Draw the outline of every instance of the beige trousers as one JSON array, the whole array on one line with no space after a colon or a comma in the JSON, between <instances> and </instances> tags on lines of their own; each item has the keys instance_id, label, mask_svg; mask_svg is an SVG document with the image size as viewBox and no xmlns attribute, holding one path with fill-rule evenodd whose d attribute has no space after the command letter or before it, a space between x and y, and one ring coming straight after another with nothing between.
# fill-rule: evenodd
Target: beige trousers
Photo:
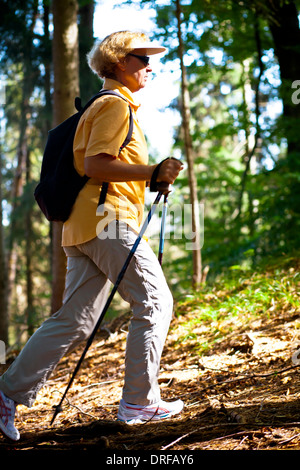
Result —
<instances>
[{"instance_id":1,"label":"beige trousers","mask_svg":"<svg viewBox=\"0 0 300 470\"><path fill-rule=\"evenodd\" d=\"M67 256L67 266L66 283L63 304L59 311L45 321L29 340L16 359L0 379L0 390L18 403L28 406L32 406L40 389L45 383L61 358L81 342L89 337L107 299L111 285L116 279L136 239L137 234L125 224L114 222L109 226L115 230L102 233L102 239L96 238L86 243L65 249ZM120 285L118 290L123 299L130 303L132 316L127 339L125 359L125 373L123 391L123 399L130 403L144 405L156 403L160 398L160 392L158 384L158 376L161 356L172 315L173 300L161 268L154 253L147 242L142 239Z\"/></svg>"}]
</instances>

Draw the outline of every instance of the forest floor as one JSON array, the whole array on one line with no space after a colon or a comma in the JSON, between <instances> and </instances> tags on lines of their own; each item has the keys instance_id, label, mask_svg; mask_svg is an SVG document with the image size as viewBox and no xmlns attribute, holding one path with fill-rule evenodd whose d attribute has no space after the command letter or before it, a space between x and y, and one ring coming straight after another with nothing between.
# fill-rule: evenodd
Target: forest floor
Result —
<instances>
[{"instance_id":1,"label":"forest floor","mask_svg":"<svg viewBox=\"0 0 300 470\"><path fill-rule=\"evenodd\" d=\"M208 450L300 450L300 333L299 286L298 271L291 267L288 271L275 274L269 273L270 285L274 289L274 277L285 285L285 295L273 296L266 309L262 312L257 301L254 314L244 310L233 316L225 315L224 300L236 296L249 298L249 285L255 293L258 279L244 277L240 284L228 290L217 288L206 291L201 298L183 301L176 306L176 314L173 319L161 362L160 384L163 399L169 400L181 398L186 405L179 416L159 423L155 422L132 426L118 422L116 418L123 382L126 335L130 316L129 312L113 320L100 331L89 351L63 405L63 411L57 415L54 425L50 426L54 405L58 404L81 353L80 348L63 359L54 374L40 393L34 407L28 409L19 405L16 424L21 434L20 442L12 442L0 436L0 452L4 450L95 450L119 452L142 451L162 452ZM197 321L199 311L214 306L217 299L219 303L219 318L202 318Z\"/></svg>"}]
</instances>

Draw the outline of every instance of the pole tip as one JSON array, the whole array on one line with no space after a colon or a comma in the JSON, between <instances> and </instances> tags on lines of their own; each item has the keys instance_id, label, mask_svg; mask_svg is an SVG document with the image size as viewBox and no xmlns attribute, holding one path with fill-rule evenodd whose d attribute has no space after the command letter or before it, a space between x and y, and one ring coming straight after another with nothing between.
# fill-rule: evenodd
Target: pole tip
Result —
<instances>
[{"instance_id":1,"label":"pole tip","mask_svg":"<svg viewBox=\"0 0 300 470\"><path fill-rule=\"evenodd\" d=\"M61 404L54 406L55 410L50 424L52 426L57 415L63 410Z\"/></svg>"}]
</instances>

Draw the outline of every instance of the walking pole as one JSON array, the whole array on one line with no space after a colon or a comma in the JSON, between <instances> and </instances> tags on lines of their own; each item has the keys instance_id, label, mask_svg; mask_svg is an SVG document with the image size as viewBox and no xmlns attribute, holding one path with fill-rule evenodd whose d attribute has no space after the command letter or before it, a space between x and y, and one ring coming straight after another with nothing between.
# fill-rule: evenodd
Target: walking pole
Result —
<instances>
[{"instance_id":1,"label":"walking pole","mask_svg":"<svg viewBox=\"0 0 300 470\"><path fill-rule=\"evenodd\" d=\"M130 262L147 228L159 202L163 194L169 191L169 185L165 183L157 183L158 194L157 194L156 198L151 207L147 217L144 222L139 234L123 266L119 274L111 292L95 326L88 340L84 350L75 368L70 380L62 397L58 405L54 406L55 410L51 422L52 426L58 413L62 412L62 404L78 372L88 350L91 345L99 327L106 313L117 290L121 281L123 278Z\"/></svg>"},{"instance_id":2,"label":"walking pole","mask_svg":"<svg viewBox=\"0 0 300 470\"><path fill-rule=\"evenodd\" d=\"M165 229L167 212L168 198L169 191L164 194L164 202L162 210L162 215L161 228L159 245L159 249L158 258L160 265L162 264L162 260L164 247L165 233Z\"/></svg>"}]
</instances>

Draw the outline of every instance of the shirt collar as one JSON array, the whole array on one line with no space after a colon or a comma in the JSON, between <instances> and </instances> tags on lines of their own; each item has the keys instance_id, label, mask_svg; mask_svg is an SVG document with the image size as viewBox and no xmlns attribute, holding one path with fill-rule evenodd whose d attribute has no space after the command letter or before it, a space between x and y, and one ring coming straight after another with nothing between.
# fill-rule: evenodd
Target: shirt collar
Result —
<instances>
[{"instance_id":1,"label":"shirt collar","mask_svg":"<svg viewBox=\"0 0 300 470\"><path fill-rule=\"evenodd\" d=\"M134 98L132 92L125 86L121 83L113 79L107 78L106 78L103 85L103 89L113 90L118 92L128 101L135 111L140 107L140 103L137 103Z\"/></svg>"}]
</instances>

